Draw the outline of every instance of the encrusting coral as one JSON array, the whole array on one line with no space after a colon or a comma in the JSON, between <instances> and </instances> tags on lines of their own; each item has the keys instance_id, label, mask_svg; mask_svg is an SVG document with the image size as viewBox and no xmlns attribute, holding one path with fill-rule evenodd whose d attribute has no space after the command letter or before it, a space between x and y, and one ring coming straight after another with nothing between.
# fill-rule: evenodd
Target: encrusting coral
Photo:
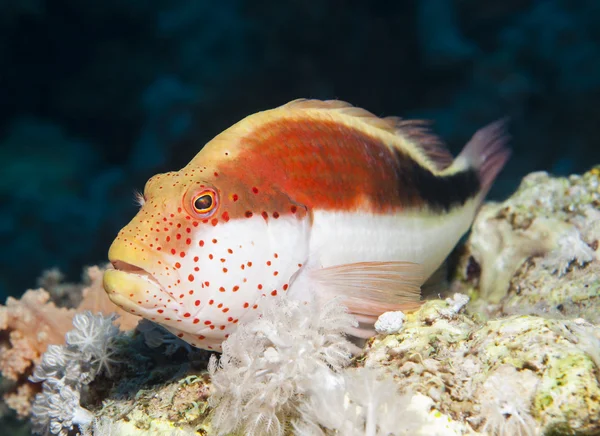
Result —
<instances>
[{"instance_id":1,"label":"encrusting coral","mask_svg":"<svg viewBox=\"0 0 600 436\"><path fill-rule=\"evenodd\" d=\"M0 373L14 383L4 395L5 402L23 418L29 414L32 399L39 390L38 386L31 385L27 378L31 373L34 365L39 363L42 355L51 344L58 345L65 343L65 334L71 329L74 316L87 310L106 314L117 313L120 317L117 323L122 330L129 330L137 324L138 318L123 311L110 302L102 286L102 269L94 267L87 268L85 284L77 286L70 284L61 285L57 280L51 281L47 275L45 281L53 284L54 289L49 291L42 289L26 291L20 299L9 297L5 306L0 306L0 329L3 333L0 345ZM53 294L63 301L77 300L79 304L76 308L58 307L52 299ZM74 297L65 297L63 292L56 290L63 285L72 293L76 292L81 295ZM56 278L56 273L51 274Z\"/></svg>"}]
</instances>

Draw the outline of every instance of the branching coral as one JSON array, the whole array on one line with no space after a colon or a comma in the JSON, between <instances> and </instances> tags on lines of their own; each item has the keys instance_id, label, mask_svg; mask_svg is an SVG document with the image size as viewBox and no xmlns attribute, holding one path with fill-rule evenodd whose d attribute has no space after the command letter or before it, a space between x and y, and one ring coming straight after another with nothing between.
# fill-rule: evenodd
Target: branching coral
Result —
<instances>
[{"instance_id":1,"label":"branching coral","mask_svg":"<svg viewBox=\"0 0 600 436\"><path fill-rule=\"evenodd\" d=\"M115 316L94 315L90 312L75 315L73 322L74 329L66 334L66 346L51 345L43 356L40 364L36 367L32 378L33 382L43 382L43 392L37 395L32 408L32 420L34 431L39 434L51 433L66 436L75 425L86 426L91 424L94 415L79 405L82 389L90 383L103 368L109 369L111 361L111 345L119 330L113 324Z\"/></svg>"}]
</instances>

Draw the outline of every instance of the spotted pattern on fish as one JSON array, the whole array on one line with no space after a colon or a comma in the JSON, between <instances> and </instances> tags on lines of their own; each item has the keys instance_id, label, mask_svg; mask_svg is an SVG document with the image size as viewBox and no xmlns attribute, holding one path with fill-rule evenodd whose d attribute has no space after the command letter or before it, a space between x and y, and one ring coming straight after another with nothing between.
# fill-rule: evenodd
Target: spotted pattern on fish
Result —
<instances>
[{"instance_id":1,"label":"spotted pattern on fish","mask_svg":"<svg viewBox=\"0 0 600 436\"><path fill-rule=\"evenodd\" d=\"M360 313L361 298L365 299L363 319L368 319L384 308L413 307L418 303L418 286L415 293L414 280L402 277L416 260L426 265L425 275L430 274L467 229L476 208L508 156L499 124L480 131L455 161L434 136L426 132L420 122L380 118L342 102L298 101L247 117L210 141L182 170L153 176L145 186L141 211L119 232L108 253L114 269L106 271L104 285L111 300L123 309L156 322L196 347L218 350L239 323L254 319L264 299L284 297L287 293L303 296L303 290L317 284L327 286L327 280L311 280L313 272L345 262L356 262L356 266L341 265L345 274L352 270L357 280L367 280L371 288L352 295L353 311ZM398 276L406 289L398 293L390 279ZM336 285L329 286L328 294L345 291ZM420 240L433 234L444 241ZM404 240L385 237L386 232ZM328 276L337 280L335 269ZM394 224L410 228L393 229Z\"/></svg>"}]
</instances>

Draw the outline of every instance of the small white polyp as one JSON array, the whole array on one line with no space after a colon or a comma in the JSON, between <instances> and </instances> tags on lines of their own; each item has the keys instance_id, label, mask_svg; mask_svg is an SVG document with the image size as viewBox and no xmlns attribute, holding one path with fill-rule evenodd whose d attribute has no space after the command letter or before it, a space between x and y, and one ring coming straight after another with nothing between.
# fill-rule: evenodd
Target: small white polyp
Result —
<instances>
[{"instance_id":1,"label":"small white polyp","mask_svg":"<svg viewBox=\"0 0 600 436\"><path fill-rule=\"evenodd\" d=\"M400 331L406 318L403 312L399 311L393 312L386 312L380 315L374 326L376 331L381 334L391 334L396 333Z\"/></svg>"}]
</instances>

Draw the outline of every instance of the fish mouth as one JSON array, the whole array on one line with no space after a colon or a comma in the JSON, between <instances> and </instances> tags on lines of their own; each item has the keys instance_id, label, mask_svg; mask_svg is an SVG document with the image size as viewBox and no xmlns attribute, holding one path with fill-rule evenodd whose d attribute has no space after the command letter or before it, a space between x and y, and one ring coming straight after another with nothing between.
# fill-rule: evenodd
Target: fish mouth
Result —
<instances>
[{"instance_id":1,"label":"fish mouth","mask_svg":"<svg viewBox=\"0 0 600 436\"><path fill-rule=\"evenodd\" d=\"M114 269L121 272L138 276L146 278L148 281L152 282L157 286L162 289L160 282L155 278L153 274L143 268L133 264L120 260L112 260L111 263Z\"/></svg>"}]
</instances>

